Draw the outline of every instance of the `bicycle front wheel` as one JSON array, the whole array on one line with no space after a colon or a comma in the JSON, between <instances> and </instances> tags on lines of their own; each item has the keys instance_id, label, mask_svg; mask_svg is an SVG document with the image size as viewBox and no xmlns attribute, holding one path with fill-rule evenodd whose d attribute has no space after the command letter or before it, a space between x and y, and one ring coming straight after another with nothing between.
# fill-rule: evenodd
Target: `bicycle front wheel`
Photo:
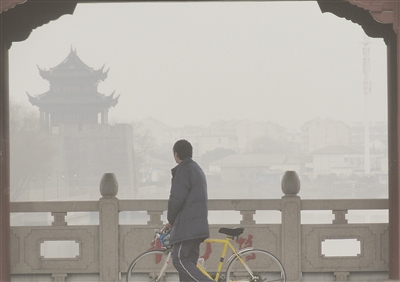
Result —
<instances>
[{"instance_id":1,"label":"bicycle front wheel","mask_svg":"<svg viewBox=\"0 0 400 282\"><path fill-rule=\"evenodd\" d=\"M268 252L263 250L255 250L248 250L240 253L239 255L243 262L237 257L232 260L228 266L226 274L226 282L286 282L286 276L285 271L282 264L275 256Z\"/></svg>"},{"instance_id":2,"label":"bicycle front wheel","mask_svg":"<svg viewBox=\"0 0 400 282\"><path fill-rule=\"evenodd\" d=\"M126 282L165 282L165 277L167 272L171 272L171 268L173 268L172 263L168 264L171 258L171 250L152 250L144 253L138 256L131 264L128 269L126 278Z\"/></svg>"}]
</instances>

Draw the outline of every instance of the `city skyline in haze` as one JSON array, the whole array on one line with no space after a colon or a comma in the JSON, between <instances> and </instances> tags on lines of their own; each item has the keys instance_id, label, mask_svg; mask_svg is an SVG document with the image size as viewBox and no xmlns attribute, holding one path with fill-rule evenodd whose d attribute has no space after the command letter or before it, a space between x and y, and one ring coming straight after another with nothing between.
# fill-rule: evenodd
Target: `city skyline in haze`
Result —
<instances>
[{"instance_id":1,"label":"city skyline in haze","mask_svg":"<svg viewBox=\"0 0 400 282\"><path fill-rule=\"evenodd\" d=\"M170 126L198 125L207 126L216 120L239 120L270 121L288 128L297 128L312 118L330 118L348 123L365 120L364 105L363 43L366 37L360 26L351 22L328 13L322 14L316 2L217 2L207 3L192 3L78 4L73 15L67 15L34 30L27 40L13 44L10 50L10 100L28 102L26 92L33 96L48 91L49 83L40 77L37 66L43 69L50 69L62 62L73 48L81 59L90 67L110 69L107 79L99 84L99 92L108 95L115 91L115 95L121 95L115 108L110 108L110 120L129 122L152 117ZM386 58L386 47L382 39L370 39L371 89L368 119L372 121L387 120Z\"/></svg>"}]
</instances>

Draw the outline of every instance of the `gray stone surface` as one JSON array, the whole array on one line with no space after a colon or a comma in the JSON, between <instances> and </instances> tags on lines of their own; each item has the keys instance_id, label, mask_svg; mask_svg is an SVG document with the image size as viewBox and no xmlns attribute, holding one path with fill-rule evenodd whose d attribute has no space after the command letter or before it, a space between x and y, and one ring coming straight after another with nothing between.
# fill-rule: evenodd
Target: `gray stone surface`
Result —
<instances>
[{"instance_id":1,"label":"gray stone surface","mask_svg":"<svg viewBox=\"0 0 400 282\"><path fill-rule=\"evenodd\" d=\"M284 264L289 282L300 281L351 281L382 282L388 280L388 223L348 223L347 216L351 210L388 210L387 200L302 200L294 189L291 193L286 192L281 199L233 200L209 200L210 211L233 211L237 213L237 219L230 219L228 224L211 224L211 237L223 239L225 235L217 233L220 227L235 227L241 225L246 231L233 243L236 248L245 248L252 247L269 251L278 257ZM162 216L167 207L167 200L120 200L116 197L118 184L113 174L109 174L103 177L101 188L103 197L96 201L74 202L47 202L11 203L11 211L15 213L46 212L55 218L50 226L15 226L11 227L12 271L12 281L119 281L133 259L142 252L158 246L153 240L154 230L163 226ZM360 250L356 255L336 257L327 256L322 253L322 246L324 242L335 239L351 239L359 243ZM41 245L48 241L70 241L79 247L78 255L61 258L48 258L42 254ZM333 219L331 223L317 224L301 224L302 211L331 211ZM97 212L99 216L99 225L69 225L69 213ZM219 259L221 246L202 244L201 255L208 257L205 261L208 270L214 271ZM119 215L121 211L131 211L147 217L142 224L119 224ZM281 211L281 223L258 223L255 216L258 211L277 211ZM171 267L168 282L176 281L176 271ZM286 187L287 182L283 181L282 186Z\"/></svg>"}]
</instances>

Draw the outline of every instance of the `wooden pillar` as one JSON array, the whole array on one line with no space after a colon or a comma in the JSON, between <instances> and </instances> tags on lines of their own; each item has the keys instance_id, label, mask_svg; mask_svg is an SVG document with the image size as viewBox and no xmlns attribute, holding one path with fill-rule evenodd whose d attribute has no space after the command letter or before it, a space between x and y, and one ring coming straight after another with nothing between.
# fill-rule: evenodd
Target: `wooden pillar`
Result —
<instances>
[{"instance_id":1,"label":"wooden pillar","mask_svg":"<svg viewBox=\"0 0 400 282\"><path fill-rule=\"evenodd\" d=\"M388 90L388 137L389 191L389 275L389 279L396 280L400 279L399 270L400 255L399 250L399 243L400 239L399 235L399 185L400 187L399 178L399 147L400 117L399 108L398 79L398 35L394 33L392 37L387 39L387 56Z\"/></svg>"},{"instance_id":2,"label":"wooden pillar","mask_svg":"<svg viewBox=\"0 0 400 282\"><path fill-rule=\"evenodd\" d=\"M5 41L0 30L0 111L0 281L5 282L11 280L10 271L11 267L10 262L11 258L10 243L10 174L9 167L10 163L9 130L9 92L8 69L8 44L6 39Z\"/></svg>"},{"instance_id":3,"label":"wooden pillar","mask_svg":"<svg viewBox=\"0 0 400 282\"><path fill-rule=\"evenodd\" d=\"M45 112L45 132L50 132L50 114L47 112Z\"/></svg>"},{"instance_id":4,"label":"wooden pillar","mask_svg":"<svg viewBox=\"0 0 400 282\"><path fill-rule=\"evenodd\" d=\"M45 118L45 113L42 111L40 111L40 129L43 131L45 131L45 120L44 122Z\"/></svg>"},{"instance_id":5,"label":"wooden pillar","mask_svg":"<svg viewBox=\"0 0 400 282\"><path fill-rule=\"evenodd\" d=\"M108 109L103 109L101 113L101 124L108 124Z\"/></svg>"},{"instance_id":6,"label":"wooden pillar","mask_svg":"<svg viewBox=\"0 0 400 282\"><path fill-rule=\"evenodd\" d=\"M389 119L390 123L388 132L389 136L389 150L388 154L389 158L389 175L391 175L389 179L389 279L400 281L400 235L400 183L399 176L400 168L399 164L400 158L400 140L399 136L400 132L400 84L400 31L398 26L400 18L399 10L400 6L398 2L395 4L394 19L394 25L396 33L395 38L391 39L390 45L388 45L388 92L389 96L388 105Z\"/></svg>"},{"instance_id":7,"label":"wooden pillar","mask_svg":"<svg viewBox=\"0 0 400 282\"><path fill-rule=\"evenodd\" d=\"M399 178L400 168L399 164L400 156L400 61L400 5L399 1L385 0L378 1L368 0L361 1L357 0L346 0L352 4L368 11L373 18L378 22L382 24L391 24L395 33L390 33L390 35L384 31L383 36L387 45L388 90L388 143L389 185L389 277L390 281L400 281L400 184L400 176ZM377 31L372 29L369 30L374 33Z\"/></svg>"},{"instance_id":8,"label":"wooden pillar","mask_svg":"<svg viewBox=\"0 0 400 282\"><path fill-rule=\"evenodd\" d=\"M43 1L41 2L17 0L19 1L12 1L4 6L2 1L0 17L0 282L6 282L11 281L11 261L10 238L10 155L9 122L9 80L8 51L12 42L22 41L26 39L33 29L44 24L56 19L65 14L72 14L77 4L75 1ZM14 7L9 4L19 4ZM5 11L6 6L11 9Z\"/></svg>"},{"instance_id":9,"label":"wooden pillar","mask_svg":"<svg viewBox=\"0 0 400 282\"><path fill-rule=\"evenodd\" d=\"M101 124L105 124L105 114L103 109L100 115L101 118L100 122Z\"/></svg>"}]
</instances>

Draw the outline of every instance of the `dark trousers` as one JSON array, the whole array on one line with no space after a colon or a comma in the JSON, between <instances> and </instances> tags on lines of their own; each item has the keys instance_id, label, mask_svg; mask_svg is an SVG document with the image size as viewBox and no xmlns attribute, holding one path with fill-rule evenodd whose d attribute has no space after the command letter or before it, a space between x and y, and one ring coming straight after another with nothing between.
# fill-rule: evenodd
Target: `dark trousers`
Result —
<instances>
[{"instance_id":1,"label":"dark trousers","mask_svg":"<svg viewBox=\"0 0 400 282\"><path fill-rule=\"evenodd\" d=\"M205 282L209 282L213 281L204 275L197 267L197 261L199 257L199 248L200 244L205 240L203 239L194 239L181 242L174 244L172 258L173 256L173 263L174 267L178 270L180 282L189 282L194 281Z\"/></svg>"}]
</instances>

